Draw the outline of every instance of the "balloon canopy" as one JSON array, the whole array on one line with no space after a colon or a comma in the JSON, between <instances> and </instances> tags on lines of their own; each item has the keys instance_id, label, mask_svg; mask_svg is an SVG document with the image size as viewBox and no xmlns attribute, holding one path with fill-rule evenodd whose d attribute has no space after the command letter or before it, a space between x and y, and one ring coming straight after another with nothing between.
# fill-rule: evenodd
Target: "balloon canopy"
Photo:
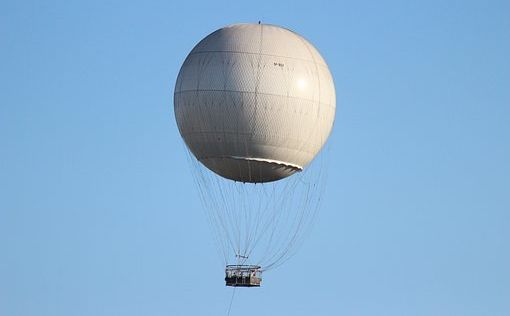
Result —
<instances>
[{"instance_id":1,"label":"balloon canopy","mask_svg":"<svg viewBox=\"0 0 510 316\"><path fill-rule=\"evenodd\" d=\"M314 46L301 36L291 31L277 26L264 24L237 24L222 28L210 34L197 44L186 58L177 78L174 96L174 109L179 131L189 149L202 164L222 177L236 181L253 183L277 181L304 169L319 152L329 136L334 121L336 100L333 79L326 63Z\"/></svg>"}]
</instances>

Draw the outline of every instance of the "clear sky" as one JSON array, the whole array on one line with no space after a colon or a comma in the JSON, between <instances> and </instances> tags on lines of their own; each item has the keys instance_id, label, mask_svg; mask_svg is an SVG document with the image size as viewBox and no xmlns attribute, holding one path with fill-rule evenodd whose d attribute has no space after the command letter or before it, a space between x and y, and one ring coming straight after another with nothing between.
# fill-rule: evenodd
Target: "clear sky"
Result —
<instances>
[{"instance_id":1,"label":"clear sky","mask_svg":"<svg viewBox=\"0 0 510 316\"><path fill-rule=\"evenodd\" d=\"M1 1L0 11L0 316L138 315L225 315L233 289L226 287L173 115L173 88L181 63L197 41L221 26L238 22L262 22L282 25L307 37L321 52L329 64L337 89L337 118L330 140L329 180L318 222L298 254L283 267L265 274L263 288L237 290L231 315L459 315L510 316L510 1L268 1Z\"/></svg>"}]
</instances>

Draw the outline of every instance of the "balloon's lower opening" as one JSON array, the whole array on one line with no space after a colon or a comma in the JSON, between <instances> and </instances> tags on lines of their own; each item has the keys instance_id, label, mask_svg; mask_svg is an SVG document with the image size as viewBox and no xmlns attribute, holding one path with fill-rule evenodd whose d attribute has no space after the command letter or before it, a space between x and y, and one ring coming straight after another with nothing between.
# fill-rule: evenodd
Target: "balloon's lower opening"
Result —
<instances>
[{"instance_id":1,"label":"balloon's lower opening","mask_svg":"<svg viewBox=\"0 0 510 316\"><path fill-rule=\"evenodd\" d=\"M220 157L214 157L200 158L200 162L204 164L206 167L222 177L239 182L248 183L263 183L277 181L292 175L303 170L304 169L300 166L286 162L260 158L231 156L224 156Z\"/></svg>"}]
</instances>

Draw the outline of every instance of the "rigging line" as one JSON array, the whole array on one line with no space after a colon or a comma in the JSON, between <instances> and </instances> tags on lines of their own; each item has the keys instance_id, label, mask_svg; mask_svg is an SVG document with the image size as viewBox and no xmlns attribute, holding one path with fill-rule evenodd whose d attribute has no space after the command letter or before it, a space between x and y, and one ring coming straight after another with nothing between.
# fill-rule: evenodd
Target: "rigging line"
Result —
<instances>
[{"instance_id":1,"label":"rigging line","mask_svg":"<svg viewBox=\"0 0 510 316\"><path fill-rule=\"evenodd\" d=\"M258 213L260 208L260 198L257 202L253 200L258 198L258 191L260 187L260 184L251 184L242 188L246 189L243 191L244 195L243 194L244 202L243 206L244 214L244 225L245 229L244 233L245 241L242 252L243 256L249 257L248 253L249 245L251 241L253 232L253 222L252 213Z\"/></svg>"},{"instance_id":2,"label":"rigging line","mask_svg":"<svg viewBox=\"0 0 510 316\"><path fill-rule=\"evenodd\" d=\"M238 241L239 247L238 247L236 255L240 255L243 251L245 240L246 228L244 225L246 221L245 219L246 213L246 203L244 194L241 194L236 204L236 191L232 189L232 196L233 206L235 210L236 222L236 226L238 229Z\"/></svg>"},{"instance_id":3,"label":"rigging line","mask_svg":"<svg viewBox=\"0 0 510 316\"><path fill-rule=\"evenodd\" d=\"M246 252L249 252L250 246L254 237L255 236L258 229L260 213L262 201L263 199L261 198L259 193L260 189L264 187L264 184L260 184L259 188L255 187L254 187L253 191L253 195L255 199L258 199L257 204L257 208L251 209L248 215L249 226L248 224L247 226L249 229L248 233L247 231L248 236L247 241L245 245L245 248Z\"/></svg>"},{"instance_id":4,"label":"rigging line","mask_svg":"<svg viewBox=\"0 0 510 316\"><path fill-rule=\"evenodd\" d=\"M251 216L252 211L248 209L247 204L243 204L243 210L244 230L244 241L242 253L243 256L246 256L246 251L251 232L251 227L250 229L251 221ZM253 187L253 191L256 192L257 187ZM243 198L243 202L247 202ZM252 188L247 188L248 191Z\"/></svg>"},{"instance_id":5,"label":"rigging line","mask_svg":"<svg viewBox=\"0 0 510 316\"><path fill-rule=\"evenodd\" d=\"M315 221L315 214L314 214L312 219L307 223L306 222L305 226L308 226L305 232L301 234L302 235L297 238L299 238L294 244L292 248L287 253L284 258L281 258L279 262L275 262L267 268L266 267L266 271L269 269L274 269L282 265L283 264L295 255L304 242L306 238L310 233L312 227Z\"/></svg>"},{"instance_id":6,"label":"rigging line","mask_svg":"<svg viewBox=\"0 0 510 316\"><path fill-rule=\"evenodd\" d=\"M223 233L221 236L225 237L224 239L228 241L233 249L235 249L230 237L229 232L226 226L224 221L222 221L221 214L219 213L221 209L218 205L217 196L213 191L214 187L211 183L211 177L206 175L207 170L206 170L201 166L197 166L201 168L198 169L198 173L201 177L201 186L199 187L202 192L201 196L205 201L207 214L214 218L217 225Z\"/></svg>"},{"instance_id":7,"label":"rigging line","mask_svg":"<svg viewBox=\"0 0 510 316\"><path fill-rule=\"evenodd\" d=\"M228 239L229 239L228 234L228 232L223 221L221 221L221 217L218 214L218 202L215 196L211 190L211 185L209 179L207 179L207 175L204 175L204 184L210 188L204 188L204 190L207 194L208 198L206 199L209 204L207 209L208 209L211 215L215 220L215 221L218 225L219 228L222 228L223 236L224 236Z\"/></svg>"},{"instance_id":8,"label":"rigging line","mask_svg":"<svg viewBox=\"0 0 510 316\"><path fill-rule=\"evenodd\" d=\"M249 248L252 241L253 237L256 232L256 225L257 221L255 218L260 214L262 207L263 200L260 196L259 192L264 186L263 182L259 184L254 186L253 194L254 193L253 197L259 201L255 201L256 205L254 209L248 215L248 220L249 222L247 226L249 230L248 229L247 241L245 247L245 253L249 253ZM259 174L262 167L259 164Z\"/></svg>"},{"instance_id":9,"label":"rigging line","mask_svg":"<svg viewBox=\"0 0 510 316\"><path fill-rule=\"evenodd\" d=\"M279 258L286 255L286 249L292 246L293 238L289 237L294 233L294 236L299 233L299 226L297 227L293 224L287 224L285 230L287 234L278 234L275 239L274 237L273 246L270 252L269 250L270 257L267 259L264 258L264 262L269 261L267 262L272 262L275 257ZM291 220L290 219L285 223L295 222L295 218ZM262 264L265 265L267 264Z\"/></svg>"},{"instance_id":10,"label":"rigging line","mask_svg":"<svg viewBox=\"0 0 510 316\"><path fill-rule=\"evenodd\" d=\"M242 255L246 257L246 250L250 233L250 228L249 226L251 222L249 216L251 212L248 209L247 204L243 203L242 208L243 212L244 228L245 229L244 234L244 242L242 251ZM247 202L246 201L243 195L243 202ZM254 190L256 190L256 187L254 187ZM251 188L245 188L248 190Z\"/></svg>"},{"instance_id":11,"label":"rigging line","mask_svg":"<svg viewBox=\"0 0 510 316\"><path fill-rule=\"evenodd\" d=\"M218 257L223 251L223 256L225 261L226 256L223 250L224 248L220 241L219 234L216 230L216 226L213 223L212 219L210 215L206 210L206 206L204 202L205 202L201 193L201 188L199 180L196 174L197 170L193 167L197 167L195 158L192 155L190 151L186 148L185 152L187 153L188 162L190 166L195 184L199 190L199 195L202 206L202 213L205 213L208 224L210 229L214 236L214 243L217 251Z\"/></svg>"},{"instance_id":12,"label":"rigging line","mask_svg":"<svg viewBox=\"0 0 510 316\"><path fill-rule=\"evenodd\" d=\"M267 256L275 249L276 249L274 240L276 232L277 245L282 238L283 237L278 237L283 234L287 225L284 225L288 222L289 216L293 213L289 210L294 206L292 203L296 190L297 183L296 178L291 178L279 192L278 200L275 204L274 216L269 219L263 232L260 237L268 236L266 250L263 257L259 261L264 261ZM277 231L278 228L284 228L279 230Z\"/></svg>"},{"instance_id":13,"label":"rigging line","mask_svg":"<svg viewBox=\"0 0 510 316\"><path fill-rule=\"evenodd\" d=\"M241 253L242 245L242 237L241 239L242 232L241 220L242 222L241 213L236 204L234 203L232 206L232 211L235 217L235 223L237 231L237 243L238 247L237 250L237 254L239 254Z\"/></svg>"},{"instance_id":14,"label":"rigging line","mask_svg":"<svg viewBox=\"0 0 510 316\"><path fill-rule=\"evenodd\" d=\"M221 179L224 186L221 187L221 194L225 193L225 206L228 211L227 215L229 220L232 231L235 234L234 237L236 241L236 249L235 253L239 253L242 246L240 237L241 235L242 229L240 226L240 219L239 214L240 212L238 203L236 203L236 190L237 182L232 182L232 180L227 180Z\"/></svg>"},{"instance_id":15,"label":"rigging line","mask_svg":"<svg viewBox=\"0 0 510 316\"><path fill-rule=\"evenodd\" d=\"M270 253L272 243L278 228L285 229L285 225L279 225L287 208L285 204L285 199L281 199L274 201L272 210L273 212L272 216L269 216L264 225L264 228L253 245L251 251L255 250L256 247L259 242L264 241L265 247L265 251L261 253L262 257L258 261L263 261L266 256ZM279 197L285 195L284 191L281 191Z\"/></svg>"},{"instance_id":16,"label":"rigging line","mask_svg":"<svg viewBox=\"0 0 510 316\"><path fill-rule=\"evenodd\" d=\"M243 248L243 242L241 237L244 235L245 229L243 229L243 215L246 211L245 212L245 207L244 194L238 194L240 188L242 191L242 185L235 183L229 183L229 191L231 199L232 216L234 217L237 233L237 241L238 247L235 254L237 255L240 254Z\"/></svg>"},{"instance_id":17,"label":"rigging line","mask_svg":"<svg viewBox=\"0 0 510 316\"><path fill-rule=\"evenodd\" d=\"M275 246L275 250L271 256L268 260L269 262L274 261L266 267L266 271L270 265L271 266L282 258L286 256L290 249L292 249L293 245L300 234L300 229L303 225L303 221L307 218L309 205L309 185L305 185L303 182L302 186L304 186L303 190L305 191L302 197L302 201L298 207L299 211L295 213L294 217L289 217L287 218L289 225L287 225L288 229L286 234L282 234ZM277 258L276 260L273 258Z\"/></svg>"},{"instance_id":18,"label":"rigging line","mask_svg":"<svg viewBox=\"0 0 510 316\"><path fill-rule=\"evenodd\" d=\"M265 196L261 196L261 190L255 192L255 196L259 201L259 205L257 211L254 215L250 217L251 224L250 237L246 246L246 250L249 256L253 249L252 244L257 238L258 233L260 225L263 221L262 220L265 216L268 211L273 200L273 198L268 196L265 191L265 185L260 185L263 191ZM262 203L263 200L266 203Z\"/></svg>"},{"instance_id":19,"label":"rigging line","mask_svg":"<svg viewBox=\"0 0 510 316\"><path fill-rule=\"evenodd\" d=\"M306 237L311 231L312 226L316 220L317 215L322 199L321 197L324 190L324 178L323 159L321 156L321 161L319 171L316 177L318 184L313 183L311 192L305 202L310 206L306 208L305 223L299 223L297 228L298 232L289 242L290 242L288 249L283 249L282 256L269 265L265 267L265 271L276 268L284 263L297 253L297 251L302 245ZM298 226L304 227L302 229Z\"/></svg>"},{"instance_id":20,"label":"rigging line","mask_svg":"<svg viewBox=\"0 0 510 316\"><path fill-rule=\"evenodd\" d=\"M265 270L276 268L288 260L297 253L297 251L303 243L305 239L305 235L310 232L310 227L313 220L313 215L310 220L310 215L307 214L305 220L304 224L300 222L296 229L296 233L289 241L288 247L281 252L281 256L269 265L267 266ZM302 226L306 228L300 228L299 226Z\"/></svg>"},{"instance_id":21,"label":"rigging line","mask_svg":"<svg viewBox=\"0 0 510 316\"><path fill-rule=\"evenodd\" d=\"M286 246L281 246L270 259L271 262L275 256L278 259L275 259L272 263L267 266L265 270L267 270L272 266L279 262L281 260L286 257L290 250L292 250L297 238L299 238L300 229L302 225L302 222L304 217L304 213L303 211L299 217L299 221L295 228L290 230L285 239L281 239L285 242ZM294 220L294 222L297 218L297 216ZM288 238L292 235L290 239ZM294 227L294 224L291 226ZM293 234L291 233L294 232Z\"/></svg>"},{"instance_id":22,"label":"rigging line","mask_svg":"<svg viewBox=\"0 0 510 316\"><path fill-rule=\"evenodd\" d=\"M231 298L227 313L227 316L231 315L230 314L233 302L236 289L236 287L234 287Z\"/></svg>"},{"instance_id":23,"label":"rigging line","mask_svg":"<svg viewBox=\"0 0 510 316\"><path fill-rule=\"evenodd\" d=\"M258 230L258 226L262 215L268 207L268 201L261 195L261 191L265 190L265 186L262 182L258 187L254 187L254 192L253 198L257 199L256 204L256 209L253 209L249 214L248 218L249 222L247 226L248 227L247 236L248 237L245 246L245 255L250 255L251 251L251 245L255 237ZM261 167L258 168L261 169Z\"/></svg>"},{"instance_id":24,"label":"rigging line","mask_svg":"<svg viewBox=\"0 0 510 316\"><path fill-rule=\"evenodd\" d=\"M240 222L239 213L240 211L235 199L235 189L236 183L225 182L225 186L224 190L227 194L226 195L228 199L227 204L228 202L228 210L229 210L232 228L236 233L236 253L240 253L239 252L242 246L242 243L240 237L242 233L242 229L240 226Z\"/></svg>"},{"instance_id":25,"label":"rigging line","mask_svg":"<svg viewBox=\"0 0 510 316\"><path fill-rule=\"evenodd\" d=\"M237 247L236 252L237 255L242 247L242 241L240 237L244 229L240 224L242 223L242 219L241 215L243 212L243 207L242 209L243 204L242 195L237 195L237 203L236 201L237 189L238 191L237 183L225 183L226 186L224 191L228 192L229 202L229 207L231 211L231 215L235 226L234 228L236 232L236 243Z\"/></svg>"},{"instance_id":26,"label":"rigging line","mask_svg":"<svg viewBox=\"0 0 510 316\"><path fill-rule=\"evenodd\" d=\"M273 210L273 216L270 216L266 221L264 225L265 229L262 231L253 245L251 251L253 251L256 247L259 242L264 240L266 244L266 250L262 258L265 257L265 253L269 250L271 243L273 237L277 227L278 227L278 223L281 216L282 212L278 212L275 210ZM279 205L279 207L274 207L278 210L282 210L284 209L283 205Z\"/></svg>"},{"instance_id":27,"label":"rigging line","mask_svg":"<svg viewBox=\"0 0 510 316\"><path fill-rule=\"evenodd\" d=\"M217 222L213 208L210 204L209 206L207 202L211 198L207 198L208 192L204 187L204 183L200 183L206 180L200 181L198 174L194 174L198 189L200 198L202 203L202 212L208 220L209 224L209 228L214 237L217 247L218 251L218 255L223 253L223 261L226 262L226 254L225 250L228 249L228 245L225 244L226 238L224 238L224 232L221 231L221 226ZM201 169L195 169L195 170L199 174ZM197 168L201 166L196 165Z\"/></svg>"},{"instance_id":28,"label":"rigging line","mask_svg":"<svg viewBox=\"0 0 510 316\"><path fill-rule=\"evenodd\" d=\"M257 193L257 197L259 201L257 212L253 215L253 226L252 224L253 229L251 237L247 246L247 251L250 255L256 245L256 241L260 233L261 226L264 226L267 218L270 218L271 209L271 205L273 202L273 197L267 196L262 196L261 192L265 192L265 185L261 185L260 189ZM274 182L273 184L268 184L273 187L275 186Z\"/></svg>"},{"instance_id":29,"label":"rigging line","mask_svg":"<svg viewBox=\"0 0 510 316\"><path fill-rule=\"evenodd\" d=\"M314 223L315 223L321 204L323 195L325 190L325 186L327 175L324 171L325 171L324 161L325 159L321 153L319 164L317 166L318 170L319 169L317 174L314 178L314 173L309 176L316 181L310 181L311 184L313 182L310 192L311 190L309 201L309 207L307 211L307 223L304 224L305 228L300 237L301 239L300 243L302 243L305 236L309 235ZM300 246L298 245L296 248Z\"/></svg>"},{"instance_id":30,"label":"rigging line","mask_svg":"<svg viewBox=\"0 0 510 316\"><path fill-rule=\"evenodd\" d=\"M224 191L230 189L227 182L224 187L221 183L225 183L226 180L215 178L215 184L213 189L217 192L216 196L222 199L221 200L217 207L217 211L220 221L224 223L224 228L225 232L228 237L230 242L233 246L234 252L236 252L239 247L239 244L234 242L236 241L235 234L237 230L237 225L233 221L235 218L232 213L230 204L225 196ZM230 236L232 232L233 236Z\"/></svg>"},{"instance_id":31,"label":"rigging line","mask_svg":"<svg viewBox=\"0 0 510 316\"><path fill-rule=\"evenodd\" d=\"M309 209L311 208L310 201L310 185L303 183L302 186L303 188L302 201L300 204L299 210L291 221L290 228L287 235L285 239L287 242L287 246L279 249L282 250L281 257L285 256L287 252L291 249L295 241L299 236L301 232L301 227L303 226L303 222L306 221Z\"/></svg>"},{"instance_id":32,"label":"rigging line","mask_svg":"<svg viewBox=\"0 0 510 316\"><path fill-rule=\"evenodd\" d=\"M203 169L196 169L197 177L201 176L201 182L199 178L197 180L200 196L202 200L204 206L204 210L203 210L207 217L211 218L212 223L212 227L217 234L218 238L222 243L220 244L223 252L225 264L227 260L226 258L227 256L225 250L228 249L228 244L225 244L225 242L229 242L229 238L230 237L226 236L225 228L222 224L218 219L215 210L215 201L214 196L211 196L211 192L206 188L209 183L207 180L207 175L203 174ZM201 168L197 161L197 168ZM212 204L208 205L208 200ZM234 246L231 244L232 248Z\"/></svg>"},{"instance_id":33,"label":"rigging line","mask_svg":"<svg viewBox=\"0 0 510 316\"><path fill-rule=\"evenodd\" d=\"M256 241L254 247L264 236L270 228L277 222L277 218L281 217L285 208L285 202L290 198L286 198L287 192L293 192L289 190L291 185L293 187L292 183L294 183L294 179L290 179L284 184L283 188L278 191L275 196L276 200L272 204L273 200L269 202L273 205L272 210L273 210L272 215L268 217L266 221L264 221L265 224L263 229ZM273 187L276 188L276 183ZM277 190L279 189L274 189Z\"/></svg>"}]
</instances>

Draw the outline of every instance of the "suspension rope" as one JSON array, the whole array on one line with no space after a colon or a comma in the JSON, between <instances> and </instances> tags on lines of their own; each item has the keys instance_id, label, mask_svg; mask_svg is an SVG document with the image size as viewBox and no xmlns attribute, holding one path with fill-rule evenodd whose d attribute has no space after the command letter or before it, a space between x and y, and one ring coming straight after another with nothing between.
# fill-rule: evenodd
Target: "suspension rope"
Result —
<instances>
[{"instance_id":1,"label":"suspension rope","mask_svg":"<svg viewBox=\"0 0 510 316\"><path fill-rule=\"evenodd\" d=\"M232 294L229 305L227 313L227 316L231 315L230 314L233 302L236 289L236 287L234 287L232 293Z\"/></svg>"}]
</instances>

